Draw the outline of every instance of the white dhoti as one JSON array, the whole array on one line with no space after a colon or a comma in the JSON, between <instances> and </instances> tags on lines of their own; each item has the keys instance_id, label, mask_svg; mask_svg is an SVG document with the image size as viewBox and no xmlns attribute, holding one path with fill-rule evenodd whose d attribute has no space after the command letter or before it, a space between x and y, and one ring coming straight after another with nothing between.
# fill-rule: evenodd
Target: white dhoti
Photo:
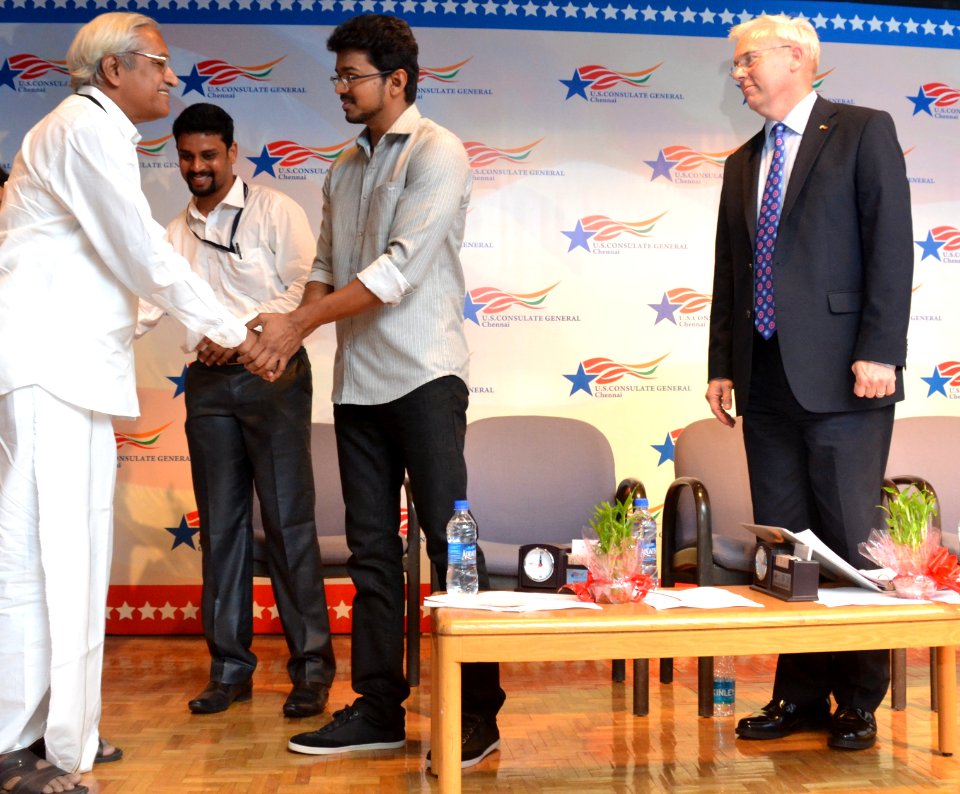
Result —
<instances>
[{"instance_id":1,"label":"white dhoti","mask_svg":"<svg viewBox=\"0 0 960 794\"><path fill-rule=\"evenodd\" d=\"M97 751L106 602L112 546L113 500L116 472L116 448L111 417L66 403L33 385L0 396L0 753L22 748L45 736L47 759L68 772L90 771Z\"/></svg>"}]
</instances>

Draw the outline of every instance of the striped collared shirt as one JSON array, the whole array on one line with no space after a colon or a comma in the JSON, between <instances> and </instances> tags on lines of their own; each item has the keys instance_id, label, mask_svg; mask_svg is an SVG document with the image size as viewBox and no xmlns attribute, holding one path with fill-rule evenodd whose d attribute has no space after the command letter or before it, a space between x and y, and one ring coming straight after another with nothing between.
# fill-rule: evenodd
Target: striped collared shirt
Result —
<instances>
[{"instance_id":1,"label":"striped collared shirt","mask_svg":"<svg viewBox=\"0 0 960 794\"><path fill-rule=\"evenodd\" d=\"M424 117L411 104L371 151L366 130L357 140L356 147L339 156L324 182L324 207L317 253L310 279L342 289L356 277L384 303L380 307L336 322L338 348L334 362L333 401L338 404L378 405L394 400L431 381L452 373L467 382L468 352L463 327L464 279L459 255L471 187L469 164L461 141L450 132Z\"/></svg>"}]
</instances>

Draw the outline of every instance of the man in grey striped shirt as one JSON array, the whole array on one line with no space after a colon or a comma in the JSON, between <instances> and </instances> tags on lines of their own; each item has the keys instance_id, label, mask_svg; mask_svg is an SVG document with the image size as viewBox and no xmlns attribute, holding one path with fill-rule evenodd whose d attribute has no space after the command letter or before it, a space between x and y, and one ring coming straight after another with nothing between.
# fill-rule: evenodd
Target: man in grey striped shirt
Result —
<instances>
[{"instance_id":1,"label":"man in grey striped shirt","mask_svg":"<svg viewBox=\"0 0 960 794\"><path fill-rule=\"evenodd\" d=\"M278 376L305 336L321 325L336 321L338 346L334 366L334 414L351 557L348 567L357 591L353 604L352 684L359 697L321 729L292 737L290 750L319 755L402 747L405 741L404 702L410 692L403 671L404 584L401 542L397 534L400 489L406 469L438 582L444 580L446 567L446 525L455 500L466 498L467 473L462 451L466 424L468 353L463 327L464 278L459 257L471 187L469 166L461 141L449 131L422 117L414 104L418 79L417 44L407 24L394 16L366 15L347 20L334 31L326 46L336 54L336 75L331 78L348 122L366 125L352 150L344 153L329 171L324 186L324 208L317 257L300 306L288 315L260 315L261 342L245 360L250 370L270 379ZM504 701L496 663L464 666L463 767L475 765L499 745L496 715ZM489 584L481 552L477 550L481 589Z\"/></svg>"}]
</instances>

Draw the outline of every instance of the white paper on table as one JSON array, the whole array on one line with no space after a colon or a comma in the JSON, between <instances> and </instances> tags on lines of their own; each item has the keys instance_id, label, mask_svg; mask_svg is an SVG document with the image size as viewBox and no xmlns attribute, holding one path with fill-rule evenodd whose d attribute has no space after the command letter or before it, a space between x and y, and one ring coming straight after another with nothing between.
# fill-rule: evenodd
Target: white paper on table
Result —
<instances>
[{"instance_id":1,"label":"white paper on table","mask_svg":"<svg viewBox=\"0 0 960 794\"><path fill-rule=\"evenodd\" d=\"M894 593L884 593L871 591L860 587L819 588L817 602L828 607L833 607L857 605L905 605L930 602L926 599L906 599L897 597Z\"/></svg>"},{"instance_id":2,"label":"white paper on table","mask_svg":"<svg viewBox=\"0 0 960 794\"><path fill-rule=\"evenodd\" d=\"M960 594L955 591L947 589L948 590L939 591L932 596L930 600L943 603L954 604L960 604Z\"/></svg>"},{"instance_id":3,"label":"white paper on table","mask_svg":"<svg viewBox=\"0 0 960 794\"><path fill-rule=\"evenodd\" d=\"M702 609L711 609L737 607L757 607L762 608L763 604L754 601L725 589L713 587L697 587L666 591L656 590L649 592L644 599L644 603L658 610L680 607L688 607Z\"/></svg>"},{"instance_id":4,"label":"white paper on table","mask_svg":"<svg viewBox=\"0 0 960 794\"><path fill-rule=\"evenodd\" d=\"M597 603L580 601L574 594L535 593L508 591L483 591L475 595L449 594L431 595L424 599L423 606L427 608L445 607L504 612L524 612L575 609L602 609Z\"/></svg>"}]
</instances>

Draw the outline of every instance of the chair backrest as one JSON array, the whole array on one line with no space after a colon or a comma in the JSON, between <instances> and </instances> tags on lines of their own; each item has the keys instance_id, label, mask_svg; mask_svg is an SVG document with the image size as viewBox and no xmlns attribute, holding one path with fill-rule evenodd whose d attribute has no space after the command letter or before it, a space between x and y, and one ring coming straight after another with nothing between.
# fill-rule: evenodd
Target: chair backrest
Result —
<instances>
[{"instance_id":1,"label":"chair backrest","mask_svg":"<svg viewBox=\"0 0 960 794\"><path fill-rule=\"evenodd\" d=\"M755 537L741 527L743 523L754 521L741 421L732 428L726 427L713 417L693 422L682 431L677 440L674 451L674 467L676 477L695 477L703 483L709 496L712 527L714 561L723 568L742 571L751 570ZM677 550L696 544L696 513L690 493L686 491L680 498L678 506Z\"/></svg>"},{"instance_id":2,"label":"chair backrest","mask_svg":"<svg viewBox=\"0 0 960 794\"><path fill-rule=\"evenodd\" d=\"M614 458L607 438L593 425L571 418L540 416L506 416L481 419L467 426L465 453L468 475L468 497L479 528L479 541L491 575L516 577L519 545L541 542L568 545L573 538L579 537L593 514L593 505L614 496L616 489Z\"/></svg>"},{"instance_id":3,"label":"chair backrest","mask_svg":"<svg viewBox=\"0 0 960 794\"><path fill-rule=\"evenodd\" d=\"M311 450L316 501L315 512L318 538L324 567L345 566L349 555L345 534L345 510L341 488L334 426L330 423L313 423L311 427ZM255 496L252 519L255 541L255 557L263 555L263 529L259 503Z\"/></svg>"},{"instance_id":4,"label":"chair backrest","mask_svg":"<svg viewBox=\"0 0 960 794\"><path fill-rule=\"evenodd\" d=\"M955 553L958 551L958 523L960 519L960 466L957 459L960 454L960 416L925 416L900 418L895 420L892 440L886 471L888 477L913 475L921 477L932 485L938 495L943 543Z\"/></svg>"}]
</instances>

